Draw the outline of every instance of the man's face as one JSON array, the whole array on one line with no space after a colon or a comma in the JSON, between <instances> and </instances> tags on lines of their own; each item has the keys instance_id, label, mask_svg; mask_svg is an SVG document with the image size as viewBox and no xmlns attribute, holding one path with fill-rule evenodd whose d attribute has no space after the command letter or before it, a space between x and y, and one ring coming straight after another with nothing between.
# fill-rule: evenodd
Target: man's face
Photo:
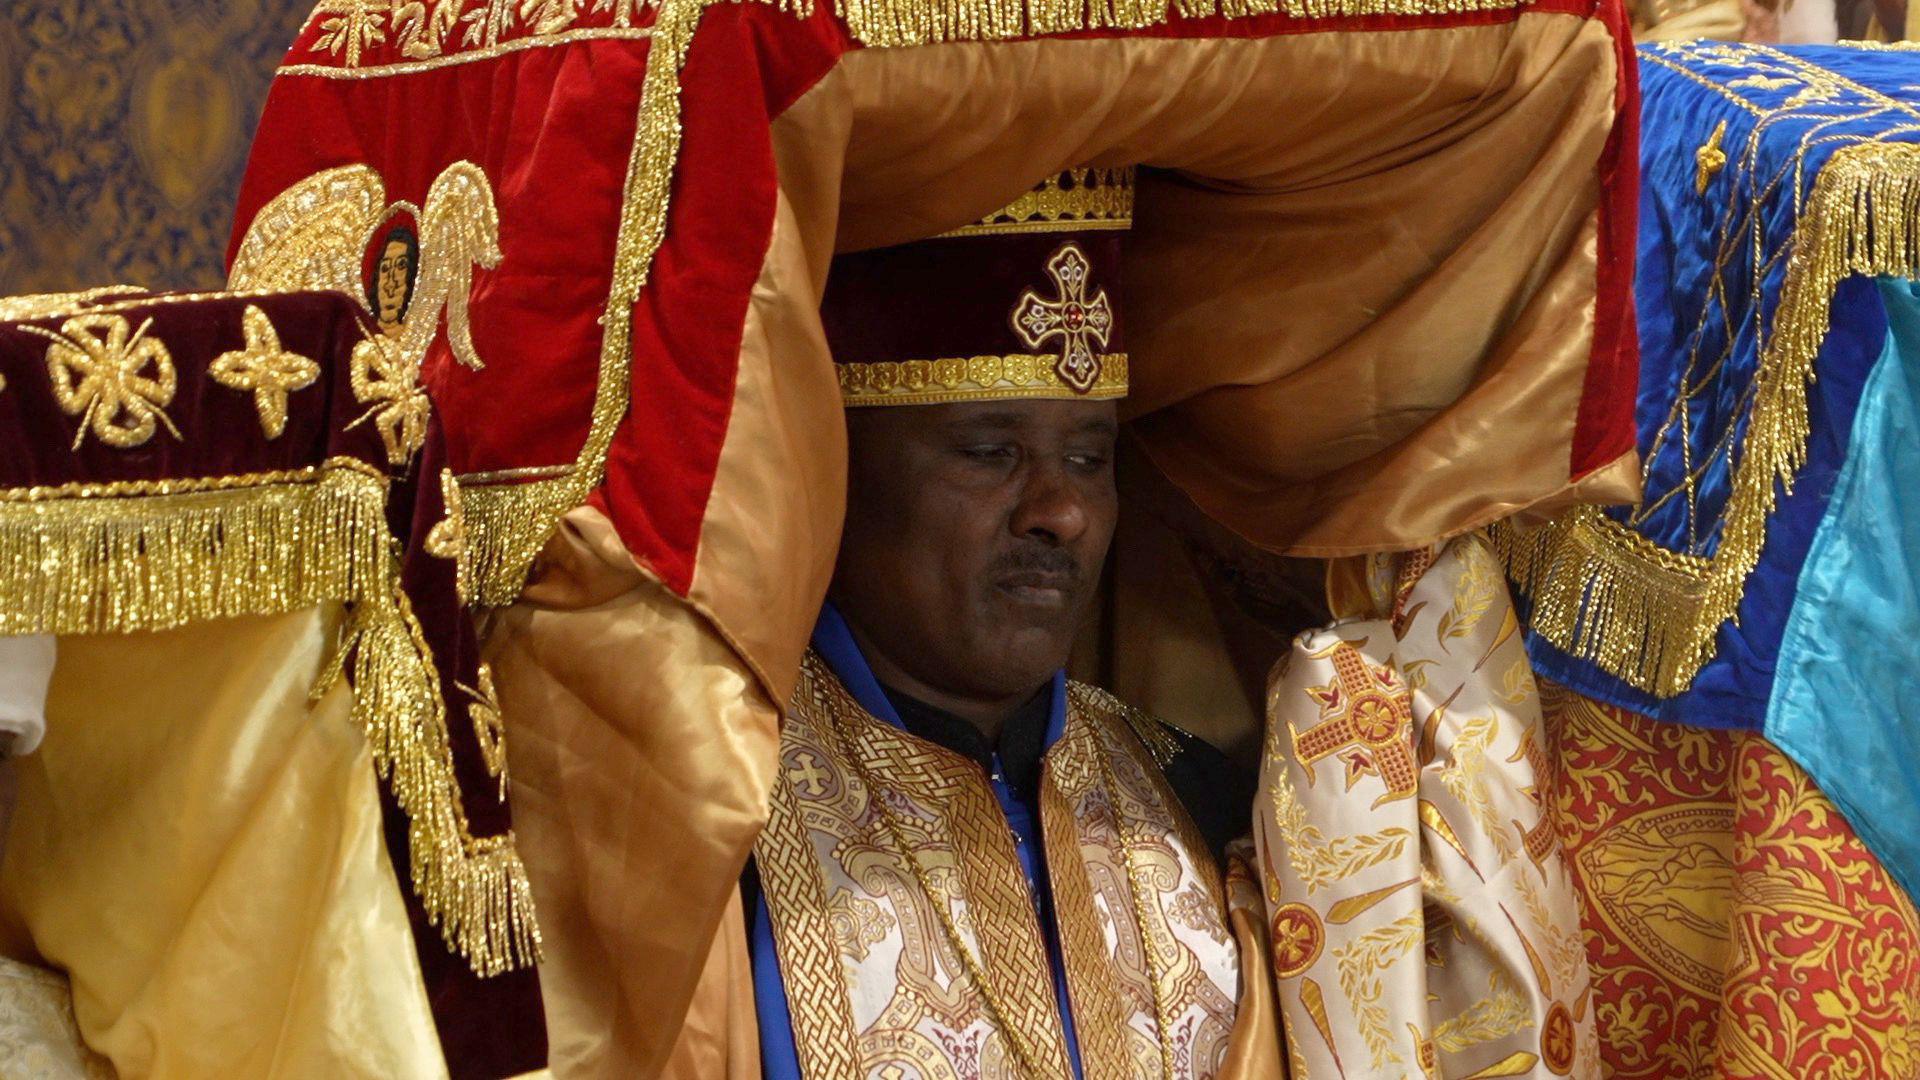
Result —
<instances>
[{"instance_id":1,"label":"man's face","mask_svg":"<svg viewBox=\"0 0 1920 1080\"><path fill-rule=\"evenodd\" d=\"M411 256L407 245L398 239L386 243L378 264L376 291L379 308L378 317L380 324L385 327L398 326L407 301L408 278L411 267Z\"/></svg>"},{"instance_id":2,"label":"man's face","mask_svg":"<svg viewBox=\"0 0 1920 1080\"><path fill-rule=\"evenodd\" d=\"M1022 400L925 406L874 407L849 410L849 506L832 596L869 651L924 685L950 695L983 701L1023 698L1039 688L1065 660L1095 592L1118 512L1112 463L1118 426L1112 402Z\"/></svg>"}]
</instances>

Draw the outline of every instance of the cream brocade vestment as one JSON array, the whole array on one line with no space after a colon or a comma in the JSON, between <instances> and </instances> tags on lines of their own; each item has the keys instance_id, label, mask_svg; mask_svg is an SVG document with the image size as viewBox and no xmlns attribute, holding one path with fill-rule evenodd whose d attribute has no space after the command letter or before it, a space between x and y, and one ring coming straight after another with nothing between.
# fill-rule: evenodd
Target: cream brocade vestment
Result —
<instances>
[{"instance_id":1,"label":"cream brocade vestment","mask_svg":"<svg viewBox=\"0 0 1920 1080\"><path fill-rule=\"evenodd\" d=\"M782 769L766 830L756 851L803 1069L809 1078L889 1076L944 1078L1071 1075L1041 927L1005 817L977 764L868 715L817 656L809 654L782 739ZM1209 852L1167 786L1146 744L1165 734L1102 691L1070 685L1065 731L1044 759L1040 800L1047 865L1079 1050L1086 1077L1213 1077L1248 1052L1233 1051L1240 964L1226 909L1226 888Z\"/></svg>"},{"instance_id":2,"label":"cream brocade vestment","mask_svg":"<svg viewBox=\"0 0 1920 1080\"><path fill-rule=\"evenodd\" d=\"M1543 798L1548 781L1540 704L1502 572L1480 539L1466 536L1437 551L1367 559L1365 576L1336 607L1375 613L1301 635L1269 685L1268 736L1254 820L1293 1079L1554 1077L1598 1075L1594 1012L1575 896Z\"/></svg>"}]
</instances>

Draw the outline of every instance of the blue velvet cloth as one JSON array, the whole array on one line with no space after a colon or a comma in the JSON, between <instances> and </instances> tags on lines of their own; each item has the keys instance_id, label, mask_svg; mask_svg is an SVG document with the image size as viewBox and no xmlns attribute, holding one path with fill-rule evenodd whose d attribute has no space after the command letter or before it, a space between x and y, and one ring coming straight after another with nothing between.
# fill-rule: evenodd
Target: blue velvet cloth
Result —
<instances>
[{"instance_id":1,"label":"blue velvet cloth","mask_svg":"<svg viewBox=\"0 0 1920 1080\"><path fill-rule=\"evenodd\" d=\"M1075 1078L1083 1075L1066 988L1062 955L1048 887L1037 797L1023 798L1006 782L996 756L996 766L987 780L1006 816L1036 908L1039 924L1049 951L1057 1005L1064 1024L1068 1051ZM770 1080L800 1080L801 1075L786 992L781 979L769 913L763 896L756 903L748 936L764 1075ZM824 607L810 644L867 713L896 727L903 727L897 712L870 669L843 617L830 603ZM1049 748L1063 735L1066 718L1066 685L1064 673L1055 674L1045 744Z\"/></svg>"},{"instance_id":2,"label":"blue velvet cloth","mask_svg":"<svg viewBox=\"0 0 1920 1080\"><path fill-rule=\"evenodd\" d=\"M1717 554L1729 491L1730 464L1740 460L1762 346L1770 338L1800 209L1821 168L1839 148L1864 141L1920 141L1920 55L1845 47L1771 48L1695 41L1642 46L1641 216L1635 289L1642 371L1636 419L1646 475L1637 534L1669 551L1708 557ZM1809 427L1806 462L1768 520L1759 562L1744 587L1736 618L1719 627L1715 655L1678 696L1661 698L1535 636L1528 643L1537 671L1580 692L1657 718L1715 728L1759 728L1769 713L1782 639L1803 567L1844 463L1864 383L1887 338L1886 310L1874 281L1856 276L1841 283L1831 302L1830 327L1816 359L1817 378L1808 388ZM1717 144L1726 162L1699 191L1701 154L1724 124ZM1637 508L1612 508L1607 516L1628 523ZM1693 496L1683 494L1693 473Z\"/></svg>"}]
</instances>

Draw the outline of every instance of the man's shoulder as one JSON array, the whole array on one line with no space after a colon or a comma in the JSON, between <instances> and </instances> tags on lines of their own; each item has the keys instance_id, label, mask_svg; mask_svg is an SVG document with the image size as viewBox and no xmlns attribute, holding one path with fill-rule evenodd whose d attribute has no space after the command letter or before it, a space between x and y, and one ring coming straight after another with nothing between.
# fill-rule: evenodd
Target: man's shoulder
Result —
<instances>
[{"instance_id":1,"label":"man's shoulder","mask_svg":"<svg viewBox=\"0 0 1920 1080\"><path fill-rule=\"evenodd\" d=\"M1069 680L1069 700L1078 707L1122 723L1137 736L1217 858L1228 843L1249 833L1256 779L1252 771L1237 764L1204 739L1154 717L1101 688Z\"/></svg>"}]
</instances>

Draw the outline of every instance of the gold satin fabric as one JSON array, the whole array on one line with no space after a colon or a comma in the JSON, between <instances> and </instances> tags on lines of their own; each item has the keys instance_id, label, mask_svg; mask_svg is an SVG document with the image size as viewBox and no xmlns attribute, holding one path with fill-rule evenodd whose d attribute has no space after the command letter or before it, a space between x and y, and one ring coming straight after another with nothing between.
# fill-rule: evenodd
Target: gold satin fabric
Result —
<instances>
[{"instance_id":1,"label":"gold satin fabric","mask_svg":"<svg viewBox=\"0 0 1920 1080\"><path fill-rule=\"evenodd\" d=\"M0 910L8 954L68 972L80 1032L123 1078L432 1078L446 1075L397 880L385 851L373 764L343 683L310 705L309 692L340 627L340 610L330 606L280 616L235 618L160 633L62 638L48 703L48 732L39 752L17 761L21 789L0 875Z\"/></svg>"},{"instance_id":2,"label":"gold satin fabric","mask_svg":"<svg viewBox=\"0 0 1920 1080\"><path fill-rule=\"evenodd\" d=\"M780 192L773 238L748 310L738 397L710 500L692 596L780 701L789 690L829 569L844 505L844 437L817 309L832 254L917 239L976 219L1068 165L1137 162L1168 170L1142 179L1127 266L1132 425L1155 462L1207 512L1262 547L1293 554L1326 555L1419 547L1518 511L1631 497L1632 462L1568 483L1568 453L1591 344L1597 163L1612 120L1613 40L1597 21L1529 13L1508 24L1382 33L1321 33L1252 40L1061 40L973 43L851 53L771 125ZM1301 72L1354 73L1335 88Z\"/></svg>"},{"instance_id":3,"label":"gold satin fabric","mask_svg":"<svg viewBox=\"0 0 1920 1080\"><path fill-rule=\"evenodd\" d=\"M726 908L677 1041L659 1080L761 1080L762 1074L747 931L741 897L737 888Z\"/></svg>"},{"instance_id":4,"label":"gold satin fabric","mask_svg":"<svg viewBox=\"0 0 1920 1080\"><path fill-rule=\"evenodd\" d=\"M1268 936L1257 872L1253 866L1256 856L1249 841L1239 840L1229 848L1226 881L1228 918L1240 959L1240 982L1235 1022L1220 1080L1286 1080L1287 1074L1282 1058L1284 1039L1270 956L1271 943Z\"/></svg>"},{"instance_id":5,"label":"gold satin fabric","mask_svg":"<svg viewBox=\"0 0 1920 1080\"><path fill-rule=\"evenodd\" d=\"M521 601L494 616L486 644L507 725L516 833L541 915L545 956L541 971L553 1073L565 1077L651 1077L671 1054L706 964L727 945L715 937L748 851L764 818L776 760L778 712L736 653L701 615L636 566L603 514L586 506L570 512L544 551Z\"/></svg>"}]
</instances>

